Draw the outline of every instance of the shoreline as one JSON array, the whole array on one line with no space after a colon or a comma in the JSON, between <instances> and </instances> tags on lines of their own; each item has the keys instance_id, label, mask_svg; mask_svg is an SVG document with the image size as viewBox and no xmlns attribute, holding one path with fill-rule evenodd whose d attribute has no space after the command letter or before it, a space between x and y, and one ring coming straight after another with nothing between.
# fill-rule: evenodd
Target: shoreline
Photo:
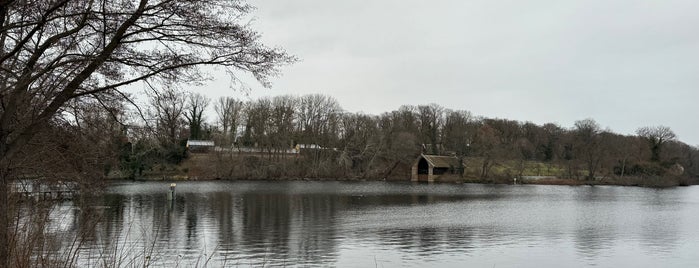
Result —
<instances>
[{"instance_id":1,"label":"shoreline","mask_svg":"<svg viewBox=\"0 0 699 268\"><path fill-rule=\"evenodd\" d=\"M533 179L518 179L515 184L513 180L497 179L482 179L466 178L444 181L431 182L434 184L481 184L504 185L549 185L572 186L615 186L636 187L659 188L682 187L698 185L699 183L696 179L686 178L677 178L670 180L666 178L635 178L607 179L597 180L593 181L589 180L565 179L557 178ZM380 178L298 178L289 177L269 178L202 178L195 176L190 176L177 175L173 176L163 176L143 177L134 179L124 178L110 178L106 181L188 181L192 182L201 181L257 181L278 182L297 181L320 182L332 181L347 182L374 182L376 181L414 183L429 183L427 182L414 182L407 180Z\"/></svg>"}]
</instances>

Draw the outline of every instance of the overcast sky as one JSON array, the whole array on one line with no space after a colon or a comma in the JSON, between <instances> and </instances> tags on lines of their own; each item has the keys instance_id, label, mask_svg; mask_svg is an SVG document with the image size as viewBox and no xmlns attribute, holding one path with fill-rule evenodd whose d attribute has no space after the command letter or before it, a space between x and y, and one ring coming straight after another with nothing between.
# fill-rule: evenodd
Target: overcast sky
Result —
<instances>
[{"instance_id":1,"label":"overcast sky","mask_svg":"<svg viewBox=\"0 0 699 268\"><path fill-rule=\"evenodd\" d=\"M473 115L533 122L539 124L551 122L570 128L577 119L593 118L603 127L624 134L632 134L641 126L665 125L673 129L681 141L699 146L699 1L582 0L552 1L489 0L395 1L252 0L251 4L257 7L252 26L261 33L265 44L282 47L300 58L299 63L283 68L283 75L272 80L273 88L269 90L251 82L251 94L246 97L214 82L212 96L230 95L242 98L291 94L323 93L335 97L346 111L378 114L397 109L401 106L435 103L450 109L471 111Z\"/></svg>"}]
</instances>

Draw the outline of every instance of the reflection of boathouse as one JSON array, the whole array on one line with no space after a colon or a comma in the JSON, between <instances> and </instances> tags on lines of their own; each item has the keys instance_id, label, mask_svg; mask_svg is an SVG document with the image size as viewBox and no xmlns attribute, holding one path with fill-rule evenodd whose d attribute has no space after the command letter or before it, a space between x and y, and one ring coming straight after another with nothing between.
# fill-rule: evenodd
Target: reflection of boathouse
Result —
<instances>
[{"instance_id":1,"label":"reflection of boathouse","mask_svg":"<svg viewBox=\"0 0 699 268\"><path fill-rule=\"evenodd\" d=\"M447 177L454 178L460 178L463 169L463 165L460 162L459 158L451 156L428 155L422 154L417 158L412 167L411 181L418 182L416 181L433 182L443 180Z\"/></svg>"}]
</instances>

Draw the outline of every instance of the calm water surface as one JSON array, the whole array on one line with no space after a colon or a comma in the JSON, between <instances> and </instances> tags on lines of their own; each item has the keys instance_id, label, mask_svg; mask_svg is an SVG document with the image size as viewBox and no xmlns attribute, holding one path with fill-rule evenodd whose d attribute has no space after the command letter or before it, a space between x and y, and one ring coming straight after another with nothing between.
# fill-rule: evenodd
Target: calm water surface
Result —
<instances>
[{"instance_id":1,"label":"calm water surface","mask_svg":"<svg viewBox=\"0 0 699 268\"><path fill-rule=\"evenodd\" d=\"M205 263L211 267L307 266L374 267L699 267L699 187L652 189L628 187L586 187L518 185L436 185L375 182L216 182L178 182L175 201L167 201L166 193L170 182L132 182L111 184L89 207L78 207L71 202L63 203L54 215L54 232L78 235L85 239L80 251L81 264L96 265L107 255L138 262L147 259L152 266L201 266ZM67 238L62 247L69 247L73 242Z\"/></svg>"}]
</instances>

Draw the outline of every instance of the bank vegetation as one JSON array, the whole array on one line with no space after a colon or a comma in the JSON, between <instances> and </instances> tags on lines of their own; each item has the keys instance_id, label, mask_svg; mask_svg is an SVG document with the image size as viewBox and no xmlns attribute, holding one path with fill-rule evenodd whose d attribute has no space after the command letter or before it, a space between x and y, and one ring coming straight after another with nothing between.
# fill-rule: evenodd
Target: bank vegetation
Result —
<instances>
[{"instance_id":1,"label":"bank vegetation","mask_svg":"<svg viewBox=\"0 0 699 268\"><path fill-rule=\"evenodd\" d=\"M87 143L108 146L98 151L112 153L112 158L104 161L103 177L135 179L276 179L409 180L412 165L420 154L455 156L463 161L461 182L512 183L514 177L525 183L569 184L606 184L652 186L671 186L695 184L699 173L699 150L678 140L673 131L665 126L640 126L635 135L623 135L602 127L593 119L583 119L573 122L574 127L566 128L554 123L542 124L476 116L465 110L451 110L436 104L406 106L378 115L346 112L332 96L317 94L298 96L279 96L243 101L228 96L212 101L198 93L168 90L158 95L152 95L148 105L141 107L147 115L145 121L123 114L121 121L135 122L130 124L113 124L110 133L94 135L104 140ZM85 126L108 123L109 116L93 110L92 115L76 121ZM211 140L216 146L209 148L187 148L187 140ZM105 132L110 127L93 128Z\"/></svg>"}]
</instances>

